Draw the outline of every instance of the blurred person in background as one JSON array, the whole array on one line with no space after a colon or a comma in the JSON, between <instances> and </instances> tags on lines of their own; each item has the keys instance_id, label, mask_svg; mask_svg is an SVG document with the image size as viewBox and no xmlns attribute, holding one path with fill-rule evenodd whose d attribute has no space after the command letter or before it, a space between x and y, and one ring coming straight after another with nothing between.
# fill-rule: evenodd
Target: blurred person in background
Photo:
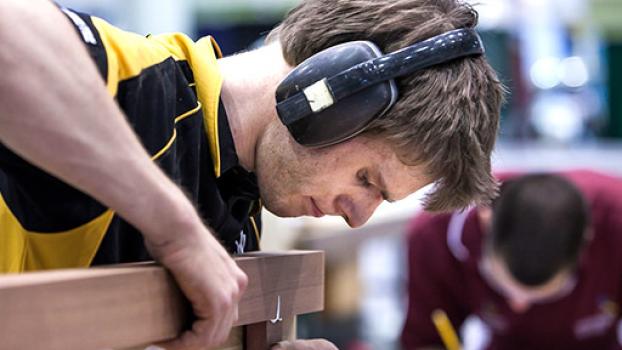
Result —
<instances>
[{"instance_id":1,"label":"blurred person in background","mask_svg":"<svg viewBox=\"0 0 622 350\"><path fill-rule=\"evenodd\" d=\"M237 317L237 305L248 280L229 254L259 249L261 205L279 216L342 216L352 227L363 225L383 200L398 201L432 181L438 185L426 202L428 209L451 209L489 200L495 194L497 184L490 172L490 157L498 127L502 87L483 55L456 59L396 80L400 93L393 108L358 132L325 147L307 147L297 143L278 117L275 102L276 89L291 70L316 53L346 41L371 40L384 52L391 52L454 29L475 27L478 15L468 6L457 1L391 0L356 1L308 0L297 6L271 34L264 48L222 59L214 39L208 36L194 43L184 34L139 35L123 31L100 19L57 6L45 0L0 2L0 141L0 257L1 271L8 272L140 261L154 258L169 269L192 304L197 318L192 328L166 348L209 348L224 341ZM322 126L326 132L339 123Z\"/></svg>"},{"instance_id":2,"label":"blurred person in background","mask_svg":"<svg viewBox=\"0 0 622 350\"><path fill-rule=\"evenodd\" d=\"M588 171L571 171L557 174L531 174L520 176L506 176L500 194L491 207L479 207L471 210L438 215L422 214L414 218L408 234L409 260L409 307L402 335L402 342L406 350L443 348L441 338L431 319L434 310L443 310L453 325L459 328L469 315L476 315L490 331L490 341L485 349L496 350L521 349L621 349L616 333L622 298L622 179Z\"/></svg>"}]
</instances>

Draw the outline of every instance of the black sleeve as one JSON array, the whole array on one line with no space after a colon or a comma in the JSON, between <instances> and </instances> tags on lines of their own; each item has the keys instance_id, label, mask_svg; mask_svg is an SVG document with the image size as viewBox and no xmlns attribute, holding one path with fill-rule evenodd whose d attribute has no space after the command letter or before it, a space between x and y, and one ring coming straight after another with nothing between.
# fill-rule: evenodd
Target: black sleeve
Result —
<instances>
[{"instance_id":1,"label":"black sleeve","mask_svg":"<svg viewBox=\"0 0 622 350\"><path fill-rule=\"evenodd\" d=\"M105 81L107 80L108 70L108 65L106 52L102 41L98 31L94 25L89 15L69 9L63 7L59 7L74 27L79 37L85 45L90 55L97 67L100 74Z\"/></svg>"}]
</instances>

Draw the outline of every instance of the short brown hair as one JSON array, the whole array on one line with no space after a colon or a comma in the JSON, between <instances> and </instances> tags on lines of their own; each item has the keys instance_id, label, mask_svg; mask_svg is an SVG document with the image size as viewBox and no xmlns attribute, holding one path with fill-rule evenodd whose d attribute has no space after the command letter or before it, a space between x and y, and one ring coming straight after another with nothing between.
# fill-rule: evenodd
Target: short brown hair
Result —
<instances>
[{"instance_id":1,"label":"short brown hair","mask_svg":"<svg viewBox=\"0 0 622 350\"><path fill-rule=\"evenodd\" d=\"M436 180L436 188L425 200L426 210L449 210L468 206L471 202L486 203L497 194L498 185L491 174L490 156L495 143L504 88L484 57L469 57L433 67L397 80L400 96L394 107L383 117L373 122L365 133L387 139L405 164L424 164L429 177ZM291 65L295 66L319 51L343 42L355 40L368 40L374 42L385 52L391 52L452 29L474 27L477 23L477 13L467 4L453 0L304 0L298 6L291 10L283 22L270 33L267 41L280 40L285 60Z\"/></svg>"},{"instance_id":2,"label":"short brown hair","mask_svg":"<svg viewBox=\"0 0 622 350\"><path fill-rule=\"evenodd\" d=\"M493 214L490 234L486 238L490 249L502 258L513 277L521 283L528 286L538 286L544 284L564 269L573 270L577 265L586 240L585 234L590 222L590 215L587 203L580 190L572 183L560 176L552 174L539 174L535 173L505 181L501 188L500 195L493 203Z\"/></svg>"}]
</instances>

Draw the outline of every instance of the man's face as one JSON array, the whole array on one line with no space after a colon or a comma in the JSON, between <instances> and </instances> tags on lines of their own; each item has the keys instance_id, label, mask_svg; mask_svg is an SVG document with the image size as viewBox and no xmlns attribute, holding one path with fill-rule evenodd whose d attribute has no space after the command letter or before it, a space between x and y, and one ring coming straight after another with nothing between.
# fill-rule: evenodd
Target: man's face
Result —
<instances>
[{"instance_id":1,"label":"man's face","mask_svg":"<svg viewBox=\"0 0 622 350\"><path fill-rule=\"evenodd\" d=\"M258 142L255 168L263 201L266 208L275 214L283 217L337 215L343 217L351 227L358 227L366 222L383 199L392 201L402 199L430 182L423 174L423 167L405 166L397 157L386 142L361 136L333 146L317 149L307 148L299 145L290 137L286 128L276 120L269 125L265 133Z\"/></svg>"},{"instance_id":2,"label":"man's face","mask_svg":"<svg viewBox=\"0 0 622 350\"><path fill-rule=\"evenodd\" d=\"M508 304L513 311L519 313L525 312L534 304L551 302L565 296L572 291L576 283L576 278L570 270L566 269L560 271L546 282L538 286L527 286L516 280L508 269L502 257L494 253L489 252L483 256L479 266L481 274L485 281L494 289L505 298Z\"/></svg>"}]
</instances>

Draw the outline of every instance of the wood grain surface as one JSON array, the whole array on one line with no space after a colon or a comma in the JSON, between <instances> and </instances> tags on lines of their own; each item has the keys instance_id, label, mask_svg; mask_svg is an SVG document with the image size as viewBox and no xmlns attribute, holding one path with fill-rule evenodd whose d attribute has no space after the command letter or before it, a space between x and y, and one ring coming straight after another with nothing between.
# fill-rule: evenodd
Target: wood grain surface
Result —
<instances>
[{"instance_id":1,"label":"wood grain surface","mask_svg":"<svg viewBox=\"0 0 622 350\"><path fill-rule=\"evenodd\" d=\"M172 277L161 267L154 264L142 264L102 268L62 270L0 276L0 350L31 349L69 350L74 349L110 349L133 348L176 337L191 321L191 315L186 301L178 289ZM280 316L289 323L293 316L322 310L324 303L324 256L322 252L312 251L293 251L279 254L257 253L236 257L236 261L249 277L249 285L240 303L237 327L261 323L276 318L277 303L280 296ZM231 335L242 334L240 327ZM240 348L233 342L230 348Z\"/></svg>"}]
</instances>

